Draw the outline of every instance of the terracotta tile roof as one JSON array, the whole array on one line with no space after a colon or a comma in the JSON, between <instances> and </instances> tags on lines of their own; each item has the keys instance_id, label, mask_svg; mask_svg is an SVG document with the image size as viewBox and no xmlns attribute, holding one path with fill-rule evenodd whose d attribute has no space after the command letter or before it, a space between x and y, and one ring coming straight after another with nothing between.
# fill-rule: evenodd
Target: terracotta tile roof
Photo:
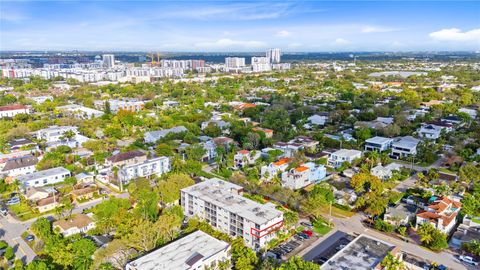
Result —
<instances>
[{"instance_id":1,"label":"terracotta tile roof","mask_svg":"<svg viewBox=\"0 0 480 270\"><path fill-rule=\"evenodd\" d=\"M295 167L295 171L299 172L303 172L309 169L309 168L304 166L300 166L296 168Z\"/></svg>"},{"instance_id":2,"label":"terracotta tile roof","mask_svg":"<svg viewBox=\"0 0 480 270\"><path fill-rule=\"evenodd\" d=\"M288 163L290 160L289 158L283 158L273 164L276 166L280 166Z\"/></svg>"},{"instance_id":3,"label":"terracotta tile roof","mask_svg":"<svg viewBox=\"0 0 480 270\"><path fill-rule=\"evenodd\" d=\"M10 105L2 106L0 107L0 111L4 111L17 110L26 109L26 106L19 104L13 104L15 105Z\"/></svg>"},{"instance_id":4,"label":"terracotta tile roof","mask_svg":"<svg viewBox=\"0 0 480 270\"><path fill-rule=\"evenodd\" d=\"M38 205L36 206L43 206L55 203L59 203L58 202L60 198L57 196L51 196L53 197L49 197L44 199L38 200L36 204Z\"/></svg>"},{"instance_id":5,"label":"terracotta tile roof","mask_svg":"<svg viewBox=\"0 0 480 270\"><path fill-rule=\"evenodd\" d=\"M247 150L240 150L239 153L245 155L249 154L249 151Z\"/></svg>"}]
</instances>

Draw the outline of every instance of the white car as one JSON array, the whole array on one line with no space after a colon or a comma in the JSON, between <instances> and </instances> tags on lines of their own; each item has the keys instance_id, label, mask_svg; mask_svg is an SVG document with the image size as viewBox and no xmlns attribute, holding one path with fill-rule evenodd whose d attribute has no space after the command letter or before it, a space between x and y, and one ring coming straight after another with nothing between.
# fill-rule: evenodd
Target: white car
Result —
<instances>
[{"instance_id":1,"label":"white car","mask_svg":"<svg viewBox=\"0 0 480 270\"><path fill-rule=\"evenodd\" d=\"M473 260L473 258L469 256L459 256L459 260L466 263L471 264L469 265L477 266L479 263Z\"/></svg>"}]
</instances>

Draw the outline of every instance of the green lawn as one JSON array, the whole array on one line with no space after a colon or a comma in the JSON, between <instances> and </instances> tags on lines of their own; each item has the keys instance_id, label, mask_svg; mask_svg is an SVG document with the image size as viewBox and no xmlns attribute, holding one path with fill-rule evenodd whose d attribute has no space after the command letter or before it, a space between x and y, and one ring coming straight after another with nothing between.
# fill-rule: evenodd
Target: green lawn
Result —
<instances>
[{"instance_id":1,"label":"green lawn","mask_svg":"<svg viewBox=\"0 0 480 270\"><path fill-rule=\"evenodd\" d=\"M315 221L311 224L314 226L313 231L317 233L322 236L328 233L332 228L323 220L320 219Z\"/></svg>"},{"instance_id":2,"label":"green lawn","mask_svg":"<svg viewBox=\"0 0 480 270\"><path fill-rule=\"evenodd\" d=\"M23 221L40 216L41 214L37 212L34 212L31 208L26 202L22 201L21 203L14 205L9 206L9 208L19 219Z\"/></svg>"}]
</instances>

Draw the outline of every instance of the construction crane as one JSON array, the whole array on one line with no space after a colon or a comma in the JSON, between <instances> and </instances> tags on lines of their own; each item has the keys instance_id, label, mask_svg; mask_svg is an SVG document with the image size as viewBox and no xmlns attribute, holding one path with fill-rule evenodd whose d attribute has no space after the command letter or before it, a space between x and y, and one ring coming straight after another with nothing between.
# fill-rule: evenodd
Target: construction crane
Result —
<instances>
[{"instance_id":1,"label":"construction crane","mask_svg":"<svg viewBox=\"0 0 480 270\"><path fill-rule=\"evenodd\" d=\"M160 66L160 53L149 53L148 56L150 58L150 62L151 66L156 66L156 65Z\"/></svg>"}]
</instances>

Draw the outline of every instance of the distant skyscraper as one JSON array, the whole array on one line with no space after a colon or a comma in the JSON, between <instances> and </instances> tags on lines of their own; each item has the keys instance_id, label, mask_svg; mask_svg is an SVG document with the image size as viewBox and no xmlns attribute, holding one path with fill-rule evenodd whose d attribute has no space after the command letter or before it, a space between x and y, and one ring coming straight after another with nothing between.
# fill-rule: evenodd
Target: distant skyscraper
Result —
<instances>
[{"instance_id":1,"label":"distant skyscraper","mask_svg":"<svg viewBox=\"0 0 480 270\"><path fill-rule=\"evenodd\" d=\"M251 59L251 63L253 72L259 72L270 71L272 67L272 66L268 57L252 57Z\"/></svg>"},{"instance_id":2,"label":"distant skyscraper","mask_svg":"<svg viewBox=\"0 0 480 270\"><path fill-rule=\"evenodd\" d=\"M269 49L266 53L266 57L269 58L270 62L273 63L280 63L281 57L281 50L277 48L273 48L275 49Z\"/></svg>"},{"instance_id":3,"label":"distant skyscraper","mask_svg":"<svg viewBox=\"0 0 480 270\"><path fill-rule=\"evenodd\" d=\"M114 67L114 64L115 58L113 54L104 54L102 60L103 58L103 66L106 68L110 68Z\"/></svg>"},{"instance_id":4,"label":"distant skyscraper","mask_svg":"<svg viewBox=\"0 0 480 270\"><path fill-rule=\"evenodd\" d=\"M235 57L228 57L226 58L225 59L225 64L227 69L234 69L243 68L245 65L245 58Z\"/></svg>"}]
</instances>

